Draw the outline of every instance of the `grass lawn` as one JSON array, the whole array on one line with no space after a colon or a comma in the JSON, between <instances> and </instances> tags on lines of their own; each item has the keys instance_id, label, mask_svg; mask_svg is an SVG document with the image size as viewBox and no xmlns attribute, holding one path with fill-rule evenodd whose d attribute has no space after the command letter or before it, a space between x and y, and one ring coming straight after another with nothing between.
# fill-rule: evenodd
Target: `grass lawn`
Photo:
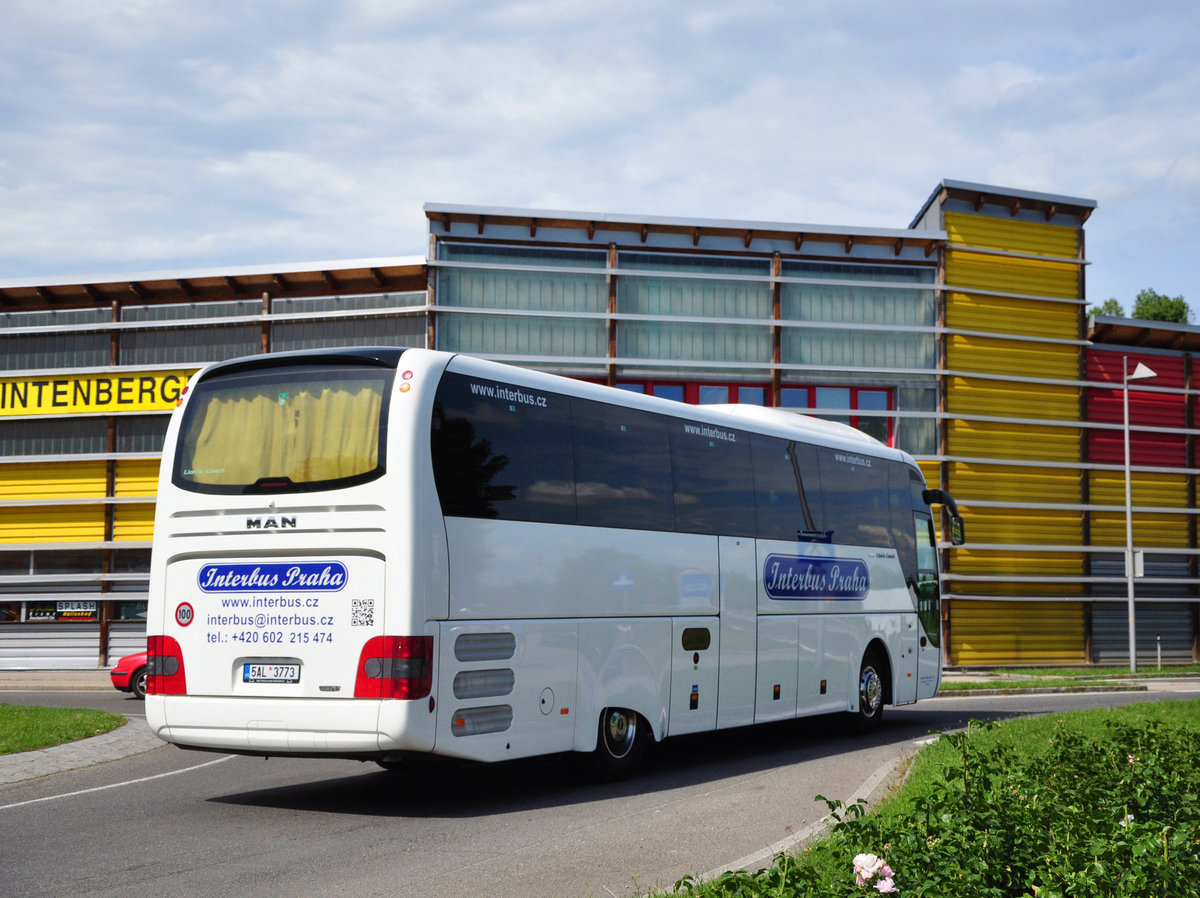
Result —
<instances>
[{"instance_id":1,"label":"grass lawn","mask_svg":"<svg viewBox=\"0 0 1200 898\"><path fill-rule=\"evenodd\" d=\"M100 711L0 704L0 755L40 749L106 733L126 723L126 717Z\"/></svg>"}]
</instances>

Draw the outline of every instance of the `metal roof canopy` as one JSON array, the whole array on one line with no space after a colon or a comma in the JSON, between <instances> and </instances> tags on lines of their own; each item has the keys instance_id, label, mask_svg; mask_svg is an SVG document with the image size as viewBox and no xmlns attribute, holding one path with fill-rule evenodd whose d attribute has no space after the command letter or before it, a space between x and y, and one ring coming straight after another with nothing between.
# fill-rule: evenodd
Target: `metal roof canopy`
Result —
<instances>
[{"instance_id":1,"label":"metal roof canopy","mask_svg":"<svg viewBox=\"0 0 1200 898\"><path fill-rule=\"evenodd\" d=\"M449 233L453 224L473 225L480 236L489 225L528 229L530 239L535 238L539 230L583 230L592 241L598 232L613 232L636 235L641 243L649 245L652 234L689 238L693 247L704 237L738 238L747 250L755 240L791 243L798 251L806 241L842 244L848 252L856 244L890 247L897 256L904 247L918 247L929 257L947 237L943 231L900 229L858 228L809 224L674 217L426 203L424 209L432 230Z\"/></svg>"},{"instance_id":2,"label":"metal roof canopy","mask_svg":"<svg viewBox=\"0 0 1200 898\"><path fill-rule=\"evenodd\" d=\"M1088 321L1088 338L1094 344L1100 346L1123 346L1189 352L1200 352L1200 327L1193 325L1106 316L1092 315Z\"/></svg>"},{"instance_id":3,"label":"metal roof canopy","mask_svg":"<svg viewBox=\"0 0 1200 898\"><path fill-rule=\"evenodd\" d=\"M0 311L39 311L121 305L224 301L261 298L265 293L274 298L359 294L386 291L420 291L426 289L426 265L420 257L400 257L217 269L204 269L71 278L54 281L28 279L0 281Z\"/></svg>"},{"instance_id":4,"label":"metal roof canopy","mask_svg":"<svg viewBox=\"0 0 1200 898\"><path fill-rule=\"evenodd\" d=\"M1041 213L1047 223L1056 215L1064 214L1077 217L1081 226L1098 206L1095 200L956 180L944 179L936 187L909 226L915 228L934 203L954 199L971 202L977 212L985 205L1005 206L1014 218L1022 209Z\"/></svg>"}]
</instances>

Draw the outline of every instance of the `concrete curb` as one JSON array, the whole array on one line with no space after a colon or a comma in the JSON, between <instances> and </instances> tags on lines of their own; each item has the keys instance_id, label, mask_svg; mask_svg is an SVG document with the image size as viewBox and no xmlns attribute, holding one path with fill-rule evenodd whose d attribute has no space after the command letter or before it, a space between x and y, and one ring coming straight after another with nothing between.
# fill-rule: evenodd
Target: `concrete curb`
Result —
<instances>
[{"instance_id":1,"label":"concrete curb","mask_svg":"<svg viewBox=\"0 0 1200 898\"><path fill-rule=\"evenodd\" d=\"M108 733L71 743L0 757L0 784L13 783L108 762L152 750L166 744L153 735L144 719L131 719L123 726Z\"/></svg>"}]
</instances>

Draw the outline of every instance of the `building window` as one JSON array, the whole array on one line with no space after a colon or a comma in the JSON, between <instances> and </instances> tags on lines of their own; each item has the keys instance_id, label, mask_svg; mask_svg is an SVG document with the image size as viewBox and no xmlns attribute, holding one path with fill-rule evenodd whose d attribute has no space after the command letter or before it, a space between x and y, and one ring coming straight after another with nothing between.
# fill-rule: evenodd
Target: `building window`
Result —
<instances>
[{"instance_id":1,"label":"building window","mask_svg":"<svg viewBox=\"0 0 1200 898\"><path fill-rule=\"evenodd\" d=\"M821 418L847 424L889 445L893 445L894 431L894 418L889 414L894 408L892 390L881 388L820 386L816 387L784 387L781 391L781 406L805 412Z\"/></svg>"},{"instance_id":2,"label":"building window","mask_svg":"<svg viewBox=\"0 0 1200 898\"><path fill-rule=\"evenodd\" d=\"M766 405L769 391L765 385L748 385L724 383L688 383L649 381L618 383L617 388L632 392L643 393L695 405L720 404L747 404L761 406Z\"/></svg>"}]
</instances>

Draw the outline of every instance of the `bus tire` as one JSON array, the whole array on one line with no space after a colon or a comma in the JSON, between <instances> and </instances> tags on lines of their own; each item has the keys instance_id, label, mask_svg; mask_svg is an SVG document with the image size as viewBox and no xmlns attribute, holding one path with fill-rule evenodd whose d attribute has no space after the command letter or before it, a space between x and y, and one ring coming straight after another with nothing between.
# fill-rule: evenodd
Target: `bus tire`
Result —
<instances>
[{"instance_id":1,"label":"bus tire","mask_svg":"<svg viewBox=\"0 0 1200 898\"><path fill-rule=\"evenodd\" d=\"M874 730L880 723L884 710L884 702L887 691L887 667L877 649L871 649L864 655L860 668L858 683L858 710L854 716L855 722L860 732L868 732Z\"/></svg>"},{"instance_id":2,"label":"bus tire","mask_svg":"<svg viewBox=\"0 0 1200 898\"><path fill-rule=\"evenodd\" d=\"M594 779L605 782L614 782L630 777L638 767L645 749L648 725L634 710L611 707L604 709L600 716L596 749L588 756L587 773Z\"/></svg>"}]
</instances>

